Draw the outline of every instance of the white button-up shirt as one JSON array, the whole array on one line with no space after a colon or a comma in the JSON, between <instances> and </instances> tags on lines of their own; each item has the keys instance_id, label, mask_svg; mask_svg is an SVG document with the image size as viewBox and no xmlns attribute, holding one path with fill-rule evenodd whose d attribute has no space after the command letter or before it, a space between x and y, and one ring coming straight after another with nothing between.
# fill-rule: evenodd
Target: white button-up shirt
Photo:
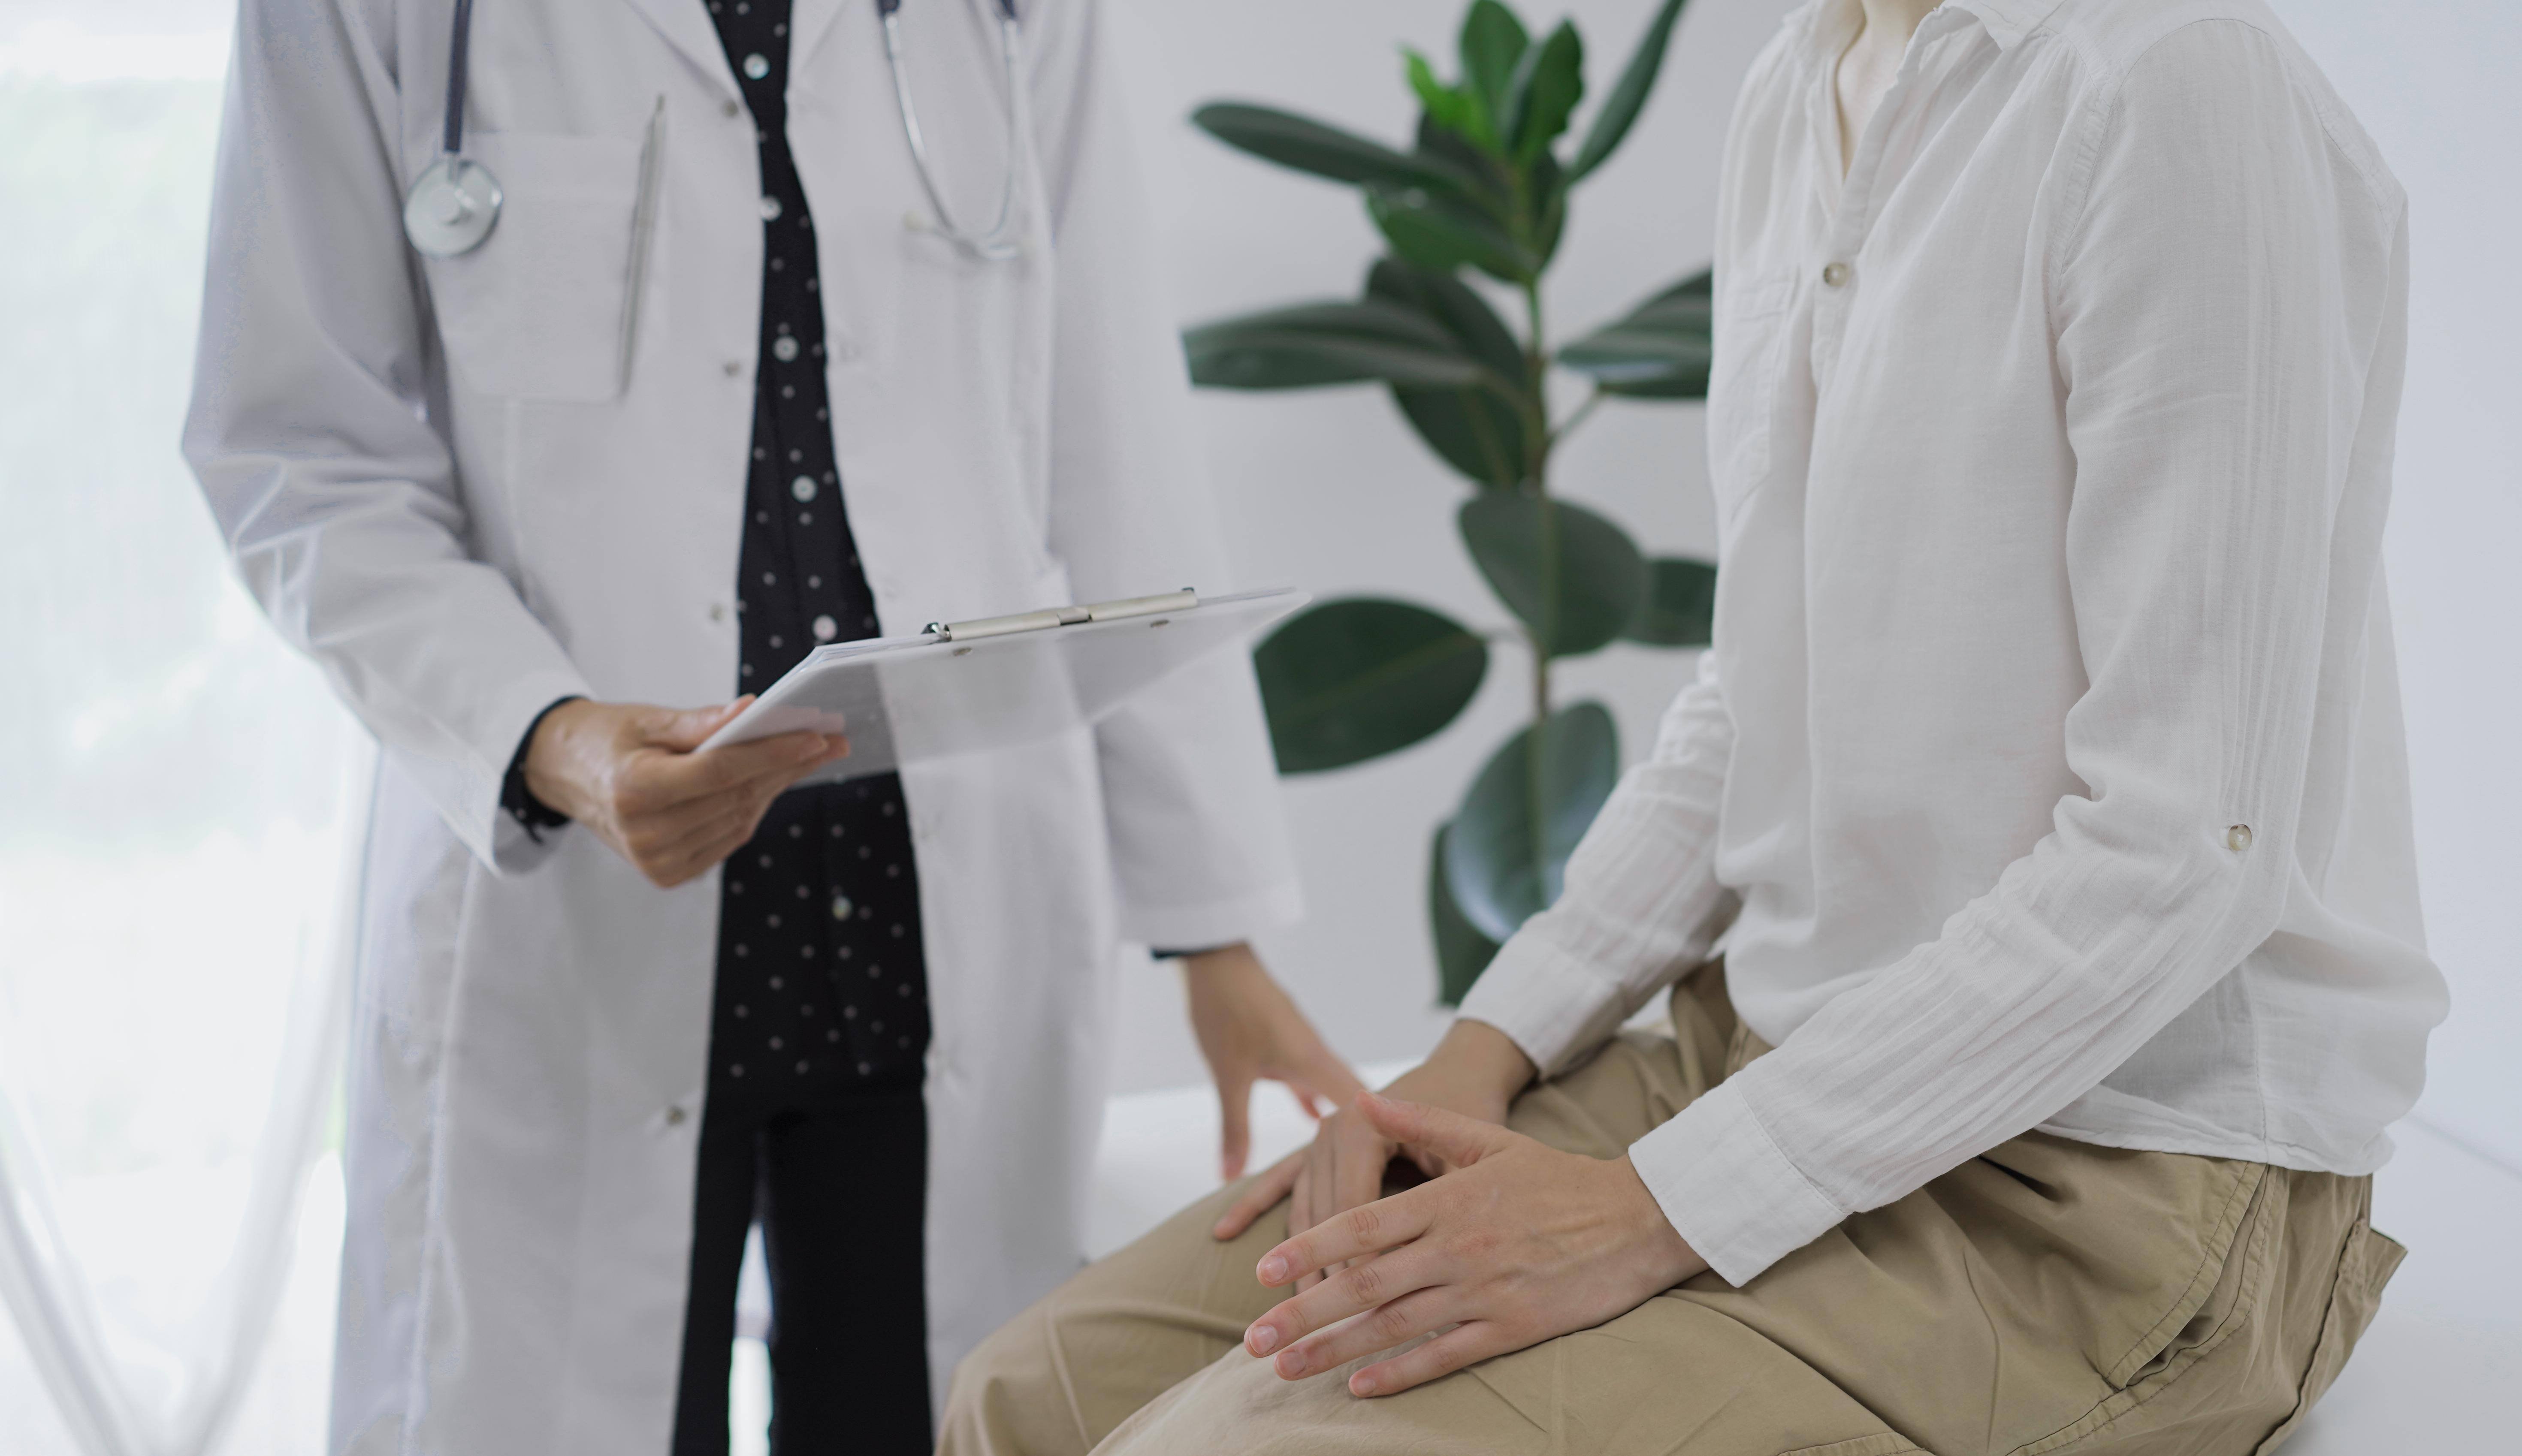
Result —
<instances>
[{"instance_id":1,"label":"white button-up shirt","mask_svg":"<svg viewBox=\"0 0 2522 1456\"><path fill-rule=\"evenodd\" d=\"M1951 0L1926 18L1843 176L1832 71L1859 21L1855 0L1818 0L1792 18L1748 78L1729 141L1717 245L1717 353L1708 430L1722 553L1713 648L1574 856L1563 898L1511 939L1462 1010L1508 1032L1546 1071L1565 1069L1722 939L1729 993L1746 1025L1778 1048L1634 1145L1631 1159L1678 1231L1736 1284L1835 1226L2032 1127L2084 1141L2360 1174L2388 1157L2386 1126L2413 1103L2445 990L2423 948L2380 546L2405 349L2404 196L2352 117L2277 22L2253 0Z\"/></svg>"}]
</instances>

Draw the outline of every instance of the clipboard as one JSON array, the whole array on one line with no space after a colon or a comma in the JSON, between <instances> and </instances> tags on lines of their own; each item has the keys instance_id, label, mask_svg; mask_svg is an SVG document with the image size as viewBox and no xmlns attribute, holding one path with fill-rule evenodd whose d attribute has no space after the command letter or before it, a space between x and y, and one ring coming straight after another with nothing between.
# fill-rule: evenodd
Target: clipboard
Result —
<instances>
[{"instance_id":1,"label":"clipboard","mask_svg":"<svg viewBox=\"0 0 2522 1456\"><path fill-rule=\"evenodd\" d=\"M1184 666L1247 640L1310 600L1305 592L1282 588L1201 599L1191 590L1105 603L1055 608L963 622L934 622L917 635L836 643L817 649L700 747L699 751L800 730L847 734L852 751L799 783L831 783L892 771L904 766L1029 743L1091 724Z\"/></svg>"}]
</instances>

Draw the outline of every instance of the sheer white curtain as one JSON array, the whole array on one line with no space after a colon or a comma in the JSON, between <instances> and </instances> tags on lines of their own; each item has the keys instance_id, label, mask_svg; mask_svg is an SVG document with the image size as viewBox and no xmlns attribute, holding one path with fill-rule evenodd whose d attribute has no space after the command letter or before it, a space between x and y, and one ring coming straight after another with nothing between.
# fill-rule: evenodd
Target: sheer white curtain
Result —
<instances>
[{"instance_id":1,"label":"sheer white curtain","mask_svg":"<svg viewBox=\"0 0 2522 1456\"><path fill-rule=\"evenodd\" d=\"M0 1450L15 1456L198 1456L213 1449L280 1456L319 1449L339 1194L330 1157L347 943L368 749L310 668L286 653L227 575L217 539L178 455L231 0L15 0L0 9ZM265 1357L285 1292L294 1321L286 1359Z\"/></svg>"}]
</instances>

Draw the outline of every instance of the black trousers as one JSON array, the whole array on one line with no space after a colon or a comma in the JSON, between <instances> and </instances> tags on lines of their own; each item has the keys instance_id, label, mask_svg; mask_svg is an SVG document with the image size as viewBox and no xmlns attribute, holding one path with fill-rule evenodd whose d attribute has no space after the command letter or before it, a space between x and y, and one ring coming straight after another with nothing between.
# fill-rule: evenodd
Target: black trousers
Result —
<instances>
[{"instance_id":1,"label":"black trousers","mask_svg":"<svg viewBox=\"0 0 2522 1456\"><path fill-rule=\"evenodd\" d=\"M712 1104L701 1133L688 1300L673 1456L724 1456L728 1447L728 1389L738 1276L749 1230L758 1218L763 1228L773 1313L769 1344L772 1381L772 1456L927 1456L933 1447L925 1340L922 1233L925 1186L925 1118L921 1092L914 1087L769 1111Z\"/></svg>"}]
</instances>

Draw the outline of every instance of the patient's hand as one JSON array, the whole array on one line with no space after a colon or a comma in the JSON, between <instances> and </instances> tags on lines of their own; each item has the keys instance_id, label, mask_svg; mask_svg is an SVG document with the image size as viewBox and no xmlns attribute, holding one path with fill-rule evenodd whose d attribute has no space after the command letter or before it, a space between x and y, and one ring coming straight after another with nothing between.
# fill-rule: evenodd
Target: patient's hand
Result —
<instances>
[{"instance_id":1,"label":"patient's hand","mask_svg":"<svg viewBox=\"0 0 2522 1456\"><path fill-rule=\"evenodd\" d=\"M1260 1177L1213 1227L1218 1240L1235 1239L1283 1198L1290 1199L1289 1233L1300 1233L1381 1197L1385 1168L1396 1156L1407 1156L1429 1177L1449 1170L1453 1165L1440 1150L1427 1146L1406 1147L1388 1129L1351 1106L1326 1120L1312 1145L1289 1156ZM1487 1123L1503 1124L1514 1097L1537 1075L1533 1065L1506 1034L1483 1023L1458 1019L1428 1060L1390 1083L1385 1095L1434 1107ZM1297 1288L1309 1289L1321 1275L1303 1271Z\"/></svg>"},{"instance_id":2,"label":"patient's hand","mask_svg":"<svg viewBox=\"0 0 2522 1456\"><path fill-rule=\"evenodd\" d=\"M1282 1379L1301 1379L1453 1325L1434 1339L1358 1371L1348 1388L1358 1396L1396 1393L1467 1365L1611 1320L1707 1267L1673 1228L1626 1158L1606 1160L1558 1151L1516 1132L1437 1109L1365 1096L1357 1110L1396 1143L1455 1168L1446 1176L1356 1209L1280 1244L1258 1261L1259 1282L1274 1287L1349 1264L1248 1326L1244 1346L1255 1356L1271 1355Z\"/></svg>"},{"instance_id":3,"label":"patient's hand","mask_svg":"<svg viewBox=\"0 0 2522 1456\"><path fill-rule=\"evenodd\" d=\"M1320 1120L1327 1112L1346 1105L1364 1088L1347 1065L1323 1042L1318 1032L1247 945L1240 943L1186 958L1184 972L1192 1027L1218 1089L1222 1115L1221 1167L1225 1181L1241 1176L1249 1150L1249 1101L1255 1080L1278 1080L1287 1085L1309 1116Z\"/></svg>"}]
</instances>

